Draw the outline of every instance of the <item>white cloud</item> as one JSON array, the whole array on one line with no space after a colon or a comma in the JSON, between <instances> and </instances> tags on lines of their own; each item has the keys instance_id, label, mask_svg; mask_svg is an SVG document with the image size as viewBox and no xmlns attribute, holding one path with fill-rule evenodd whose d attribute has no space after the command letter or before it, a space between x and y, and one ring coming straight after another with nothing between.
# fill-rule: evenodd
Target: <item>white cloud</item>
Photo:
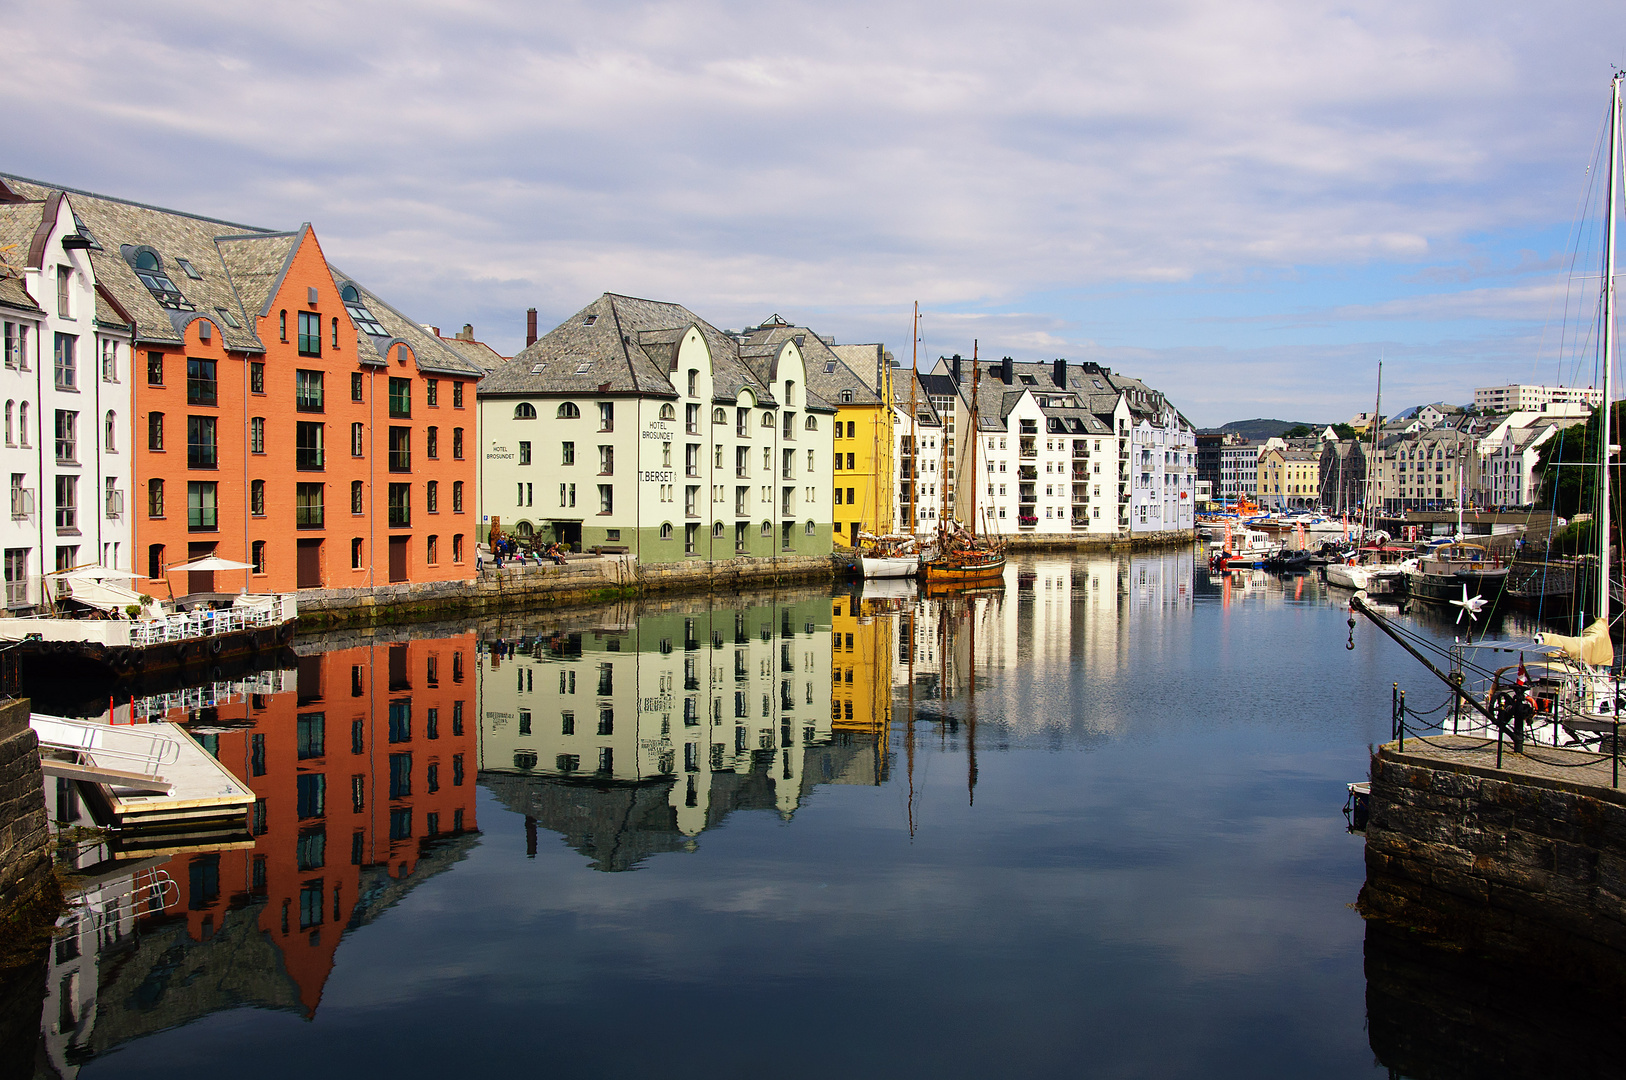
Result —
<instances>
[{"instance_id":1,"label":"white cloud","mask_svg":"<svg viewBox=\"0 0 1626 1080\"><path fill-rule=\"evenodd\" d=\"M1489 234L1563 222L1574 200L1552 194L1582 181L1607 74L1608 13L1578 4L1545 9L1538 24L1518 5L1242 1L1222 6L1182 0L1126 8L1104 3L945 4L771 3L264 3L248 8L178 0L141 5L5 3L12 39L7 170L267 226L314 222L331 256L426 322L485 324L499 346L514 346L527 305L559 318L607 289L681 300L719 322L796 306L825 313L844 340L885 309L906 328L910 301L967 315L1083 287L1142 282L1175 288L1272 269L1425 264ZM1396 281L1395 297L1355 308L1325 297L1328 319L1508 318L1491 293L1416 300L1417 286ZM1054 352L1070 339L1053 331L991 343L992 350ZM1120 349L1157 338L1148 322L1117 328Z\"/></svg>"}]
</instances>

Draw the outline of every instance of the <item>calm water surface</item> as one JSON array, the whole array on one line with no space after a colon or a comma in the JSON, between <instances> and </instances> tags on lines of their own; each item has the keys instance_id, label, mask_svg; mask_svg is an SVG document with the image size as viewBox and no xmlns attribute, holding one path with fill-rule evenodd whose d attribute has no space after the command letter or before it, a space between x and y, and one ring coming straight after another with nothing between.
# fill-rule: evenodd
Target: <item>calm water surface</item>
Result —
<instances>
[{"instance_id":1,"label":"calm water surface","mask_svg":"<svg viewBox=\"0 0 1626 1080\"><path fill-rule=\"evenodd\" d=\"M300 667L214 701L170 699L142 707L185 722L258 793L253 842L154 851L56 946L39 996L11 1005L10 1029L39 1025L38 1072L101 1077L553 1074L602 1076L853 1075L1352 1076L1387 1071L1374 1054L1390 1037L1369 1029L1363 922L1350 908L1363 881L1362 847L1341 816L1345 782L1364 777L1369 744L1387 739L1390 683L1426 688L1409 658L1364 624L1347 650L1346 611L1315 577L1211 576L1187 553L1022 561L993 595L924 602L901 588L613 607L582 615L538 614L381 640L302 640ZM159 870L176 884L159 896L118 897Z\"/></svg>"}]
</instances>

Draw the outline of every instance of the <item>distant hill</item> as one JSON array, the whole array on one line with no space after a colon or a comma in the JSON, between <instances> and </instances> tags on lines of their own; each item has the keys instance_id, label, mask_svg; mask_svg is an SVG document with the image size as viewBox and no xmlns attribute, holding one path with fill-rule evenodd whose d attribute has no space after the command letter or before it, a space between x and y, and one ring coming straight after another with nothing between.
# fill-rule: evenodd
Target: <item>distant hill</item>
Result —
<instances>
[{"instance_id":1,"label":"distant hill","mask_svg":"<svg viewBox=\"0 0 1626 1080\"><path fill-rule=\"evenodd\" d=\"M1293 422L1274 419L1257 418L1249 420L1229 422L1216 429L1206 429L1226 433L1235 433L1251 440L1263 440L1278 436L1303 422ZM1307 424L1313 429L1318 431L1326 425Z\"/></svg>"}]
</instances>

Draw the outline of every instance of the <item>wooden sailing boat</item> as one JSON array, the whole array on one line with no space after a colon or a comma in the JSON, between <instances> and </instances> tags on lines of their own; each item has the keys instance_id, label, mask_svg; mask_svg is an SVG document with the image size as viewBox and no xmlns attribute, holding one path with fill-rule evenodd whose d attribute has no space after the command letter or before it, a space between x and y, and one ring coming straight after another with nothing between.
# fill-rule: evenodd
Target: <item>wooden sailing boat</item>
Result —
<instances>
[{"instance_id":1,"label":"wooden sailing boat","mask_svg":"<svg viewBox=\"0 0 1626 1080\"><path fill-rule=\"evenodd\" d=\"M958 525L949 511L946 478L946 439L944 443L945 466L941 480L943 484L943 511L940 519L935 551L924 561L925 580L931 586L988 586L1002 583L1006 559L1004 541L996 537L982 536L978 534L976 500L976 462L979 451L978 394L980 379L977 344L974 340L972 364L973 389L969 428L970 471L969 528Z\"/></svg>"}]
</instances>

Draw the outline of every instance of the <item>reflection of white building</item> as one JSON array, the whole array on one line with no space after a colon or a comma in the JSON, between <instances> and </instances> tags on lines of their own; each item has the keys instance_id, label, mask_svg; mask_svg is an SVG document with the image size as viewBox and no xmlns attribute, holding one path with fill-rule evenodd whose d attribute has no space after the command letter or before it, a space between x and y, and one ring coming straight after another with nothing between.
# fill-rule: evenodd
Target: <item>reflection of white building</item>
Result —
<instances>
[{"instance_id":1,"label":"reflection of white building","mask_svg":"<svg viewBox=\"0 0 1626 1080\"><path fill-rule=\"evenodd\" d=\"M807 748L829 743L831 732L831 683L830 600L821 598L786 604L645 615L629 626L540 639L531 650L500 657L487 648L481 666L480 772L619 784L671 780L665 800L679 833L692 838L713 822L711 802L719 774L745 775L767 769L777 810L788 817L799 804ZM644 799L640 813L652 811Z\"/></svg>"}]
</instances>

